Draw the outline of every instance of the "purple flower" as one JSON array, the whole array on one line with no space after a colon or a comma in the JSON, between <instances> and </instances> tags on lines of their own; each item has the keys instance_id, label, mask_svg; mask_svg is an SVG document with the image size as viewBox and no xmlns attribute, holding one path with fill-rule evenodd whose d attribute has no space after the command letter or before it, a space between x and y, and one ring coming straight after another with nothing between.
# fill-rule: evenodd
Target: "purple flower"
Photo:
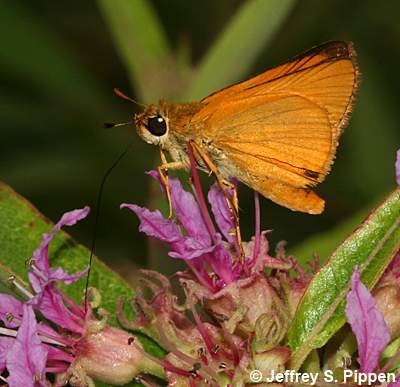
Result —
<instances>
[{"instance_id":1,"label":"purple flower","mask_svg":"<svg viewBox=\"0 0 400 387\"><path fill-rule=\"evenodd\" d=\"M262 271L266 267L279 267L283 263L269 256L266 248L260 249L260 240L266 237L258 233L255 238L256 242L243 243L243 252L238 242L234 217L228 205L224 192L215 183L211 188L208 194L208 199L214 219L219 231L213 225L207 209L203 208L200 200L191 193L184 190L181 184L177 179L169 178L172 207L177 220L165 219L158 210L153 211L131 204L122 204L120 208L128 208L136 214L140 221L139 230L147 235L168 243L171 249L168 256L184 260L200 283L213 291L217 291L230 284L240 279ZM158 174L152 170L150 175L160 181ZM254 245L256 245L258 254L254 254ZM263 246L269 245L261 241ZM287 266L287 262L282 265Z\"/></svg>"},{"instance_id":2,"label":"purple flower","mask_svg":"<svg viewBox=\"0 0 400 387\"><path fill-rule=\"evenodd\" d=\"M232 216L231 212L227 205L226 198L224 194L220 188L215 184L211 188L208 193L208 200L211 205L212 211L216 220L219 229L225 238L229 243L235 243L235 223Z\"/></svg>"},{"instance_id":3,"label":"purple flower","mask_svg":"<svg viewBox=\"0 0 400 387\"><path fill-rule=\"evenodd\" d=\"M153 337L169 351L165 360L157 360L146 354L164 368L169 383L192 386L206 382L211 386L226 385L244 385L248 380L249 369L255 365L267 374L272 370L282 369L290 358L291 351L284 341L289 322L311 277L301 270L293 257L286 257L282 243L277 251L278 258L270 256L267 231L261 232L258 196L255 194L255 237L249 242L240 242L235 215L231 209L225 193L215 183L207 193L211 216L198 179L194 177L197 170L192 166L194 194L185 190L177 179L168 177L174 219L167 219L158 211L153 211L131 204L122 204L120 208L128 208L136 214L140 221L139 230L168 244L171 257L184 260L190 269L176 274L185 295L185 301L179 304L168 279L157 272L143 271L142 283L147 291L138 288L135 302L137 315L135 321L128 321L123 314L123 302L119 308L119 319L124 326L153 333ZM150 175L160 181L158 174L152 170ZM210 316L209 322L201 321L204 315ZM271 275L266 275L265 268L271 268ZM232 192L226 193L231 198ZM202 309L204 313L197 312Z\"/></svg>"},{"instance_id":4,"label":"purple flower","mask_svg":"<svg viewBox=\"0 0 400 387\"><path fill-rule=\"evenodd\" d=\"M35 316L32 307L28 305L23 305L23 318L16 337L13 344L9 350L6 357L6 364L9 375L7 381L10 387L17 386L24 386L28 387L41 386L48 386L45 376L45 369L48 353L41 341L38 335L38 328Z\"/></svg>"},{"instance_id":5,"label":"purple flower","mask_svg":"<svg viewBox=\"0 0 400 387\"><path fill-rule=\"evenodd\" d=\"M150 236L167 243L171 249L168 256L184 260L199 283L212 292L218 291L228 285L255 275L261 272L267 267L274 269L291 270L292 262L274 258L268 254L268 242L266 238L266 232L259 232L259 211L258 200L256 200L256 235L252 241L240 244L236 232L237 228L234 215L229 207L225 194L215 183L208 192L208 199L217 228L214 225L203 200L201 188L196 185L196 196L184 190L180 182L176 179L169 177L168 181L170 190L172 208L176 219L165 219L159 210L154 211L132 204L122 204L120 208L128 208L136 214L140 221L139 230ZM148 174L160 182L161 189L164 190L161 180L157 172L151 170ZM232 196L232 191L227 193Z\"/></svg>"},{"instance_id":6,"label":"purple flower","mask_svg":"<svg viewBox=\"0 0 400 387\"><path fill-rule=\"evenodd\" d=\"M88 206L84 208L71 211L66 213L61 217L60 221L56 223L50 233L45 233L42 238L42 242L34 252L30 261L33 267L33 268L29 273L29 279L33 288L37 295L35 298L35 302L40 302L40 295L46 287L57 281L61 281L66 284L70 284L81 278L87 271L87 269L80 273L72 275L66 272L61 268L50 268L49 261L48 251L50 243L58 231L64 226L71 226L75 224L80 220L85 218L88 214L90 210Z\"/></svg>"},{"instance_id":7,"label":"purple flower","mask_svg":"<svg viewBox=\"0 0 400 387\"><path fill-rule=\"evenodd\" d=\"M66 272L61 268L51 268L49 264L49 259L48 252L50 243L58 231L64 226L71 226L87 216L89 212L89 207L75 210L66 213L61 217L60 221L56 223L50 233L44 234L40 245L34 252L30 262L32 267L28 274L28 277L32 287L35 292L35 296L28 302L36 306L47 319L66 329L79 333L83 330L80 320L83 316L77 317L65 306L63 299L56 286L56 282L60 281L68 285L76 281L86 274L87 268L81 272L73 275Z\"/></svg>"},{"instance_id":8,"label":"purple flower","mask_svg":"<svg viewBox=\"0 0 400 387\"><path fill-rule=\"evenodd\" d=\"M0 336L0 375L1 375L6 367L6 358L9 351L13 345L15 341L15 339L10 337L2 336Z\"/></svg>"},{"instance_id":9,"label":"purple flower","mask_svg":"<svg viewBox=\"0 0 400 387\"><path fill-rule=\"evenodd\" d=\"M216 231L211 232L205 220L205 215L193 194L184 190L181 184L177 179L169 178L172 205L177 221L170 219L165 219L159 211L153 211L131 204L122 204L120 208L127 208L134 212L140 219L139 230L147 235L168 243L171 248L169 255L174 258L185 260L200 282L212 289L217 290L239 278L245 266L233 263L240 260L236 254L238 250L236 237L232 232L235 228L232 216L223 193L217 186L213 186L210 191L208 197L217 225L222 234ZM156 173L150 173L153 177L157 177ZM204 268L212 268L212 272Z\"/></svg>"},{"instance_id":10,"label":"purple flower","mask_svg":"<svg viewBox=\"0 0 400 387\"><path fill-rule=\"evenodd\" d=\"M181 223L187 234L186 240L192 240L195 245L207 247L212 245L213 235L211 235L204 220L200 207L192 194L184 190L178 179L169 179L172 203L172 207L180 223Z\"/></svg>"},{"instance_id":11,"label":"purple flower","mask_svg":"<svg viewBox=\"0 0 400 387\"><path fill-rule=\"evenodd\" d=\"M397 154L395 166L396 175L396 179L397 185L399 185L400 187L400 148L398 151L397 149Z\"/></svg>"},{"instance_id":12,"label":"purple flower","mask_svg":"<svg viewBox=\"0 0 400 387\"><path fill-rule=\"evenodd\" d=\"M345 310L346 317L357 339L358 347L360 370L362 372L369 373L374 371L378 365L379 358L381 353L390 340L390 334L386 323L380 311L375 306L376 302L369 291L361 281L359 270L355 268L351 281L351 290L347 297L347 304Z\"/></svg>"},{"instance_id":13,"label":"purple flower","mask_svg":"<svg viewBox=\"0 0 400 387\"><path fill-rule=\"evenodd\" d=\"M0 294L0 320L2 320L7 328L15 328L19 326L22 318L23 312L23 305L20 301L9 295L5 294Z\"/></svg>"},{"instance_id":14,"label":"purple flower","mask_svg":"<svg viewBox=\"0 0 400 387\"><path fill-rule=\"evenodd\" d=\"M57 283L62 282L68 285L82 277L87 271L76 274L69 274L61 268L52 268L49 263L48 248L53 236L65 225L71 226L88 215L89 207L65 213L49 234L44 234L41 244L35 251L30 261L31 265L28 275L34 294L23 288L15 281L16 286L28 300L24 303L7 294L0 294L0 317L6 328L0 328L0 376L6 368L8 373L7 381L10 387L29 386L49 386L45 373L57 374L56 386L64 385L73 380L73 385L89 385L92 377L108 383L115 382L121 384L131 381L141 370L141 352L135 347L128 345L130 334L119 329L107 326L107 315L101 322L94 318L90 303L86 309L77 305L58 289ZM40 313L45 319L37 323L35 313ZM108 367L111 363L115 367Z\"/></svg>"}]
</instances>

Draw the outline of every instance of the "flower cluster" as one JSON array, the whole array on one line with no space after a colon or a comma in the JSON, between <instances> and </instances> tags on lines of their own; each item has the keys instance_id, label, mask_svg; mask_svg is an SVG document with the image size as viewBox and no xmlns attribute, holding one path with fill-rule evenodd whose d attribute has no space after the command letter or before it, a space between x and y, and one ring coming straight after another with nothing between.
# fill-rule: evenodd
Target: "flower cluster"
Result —
<instances>
[{"instance_id":1,"label":"flower cluster","mask_svg":"<svg viewBox=\"0 0 400 387\"><path fill-rule=\"evenodd\" d=\"M235 234L236 226L223 191L219 189L216 184L212 186L208 194L208 198L218 229L211 228L207 222L210 214L204 212L193 194L184 190L179 180L170 178L169 183L172 206L177 222L172 219L165 219L159 210L153 211L131 204L122 204L120 208L128 208L136 214L140 220L139 230L168 244L171 249L169 256L176 259L184 260L191 270L195 277L197 282L210 292L216 292L233 283L261 272L265 267L290 269L291 264L281 259L271 257L268 253L268 242L266 238L267 232L257 233L252 242L243 243L243 256L241 256L241 247ZM158 177L155 173L151 172L152 177Z\"/></svg>"},{"instance_id":2,"label":"flower cluster","mask_svg":"<svg viewBox=\"0 0 400 387\"><path fill-rule=\"evenodd\" d=\"M0 294L0 380L11 387L24 386L93 386L96 380L115 385L127 383L144 371L159 375L163 372L170 386L243 386L253 384L250 371L257 370L264 376L290 368L291 350L287 343L287 331L299 303L314 273L320 269L318 261L311 262L309 273L301 268L294 257L286 255L283 243L278 244L275 254L271 254L267 237L270 231L261 231L258 197L255 193L255 235L250 242L242 242L236 216L231 209L232 193L213 185L208 193L208 207L197 178L193 180L195 194L185 190L178 179L168 178L174 219L165 218L161 213L131 204L120 206L134 212L139 218L141 231L168 244L170 248L169 257L185 261L188 269L174 276L184 293L179 302L170 279L155 271L142 270L141 284L132 303L137 318L131 322L123 313L125 300L121 299L117 309L120 322L128 329L146 332L159 342L168 353L163 360L146 353L130 333L108 325L108 313L99 307L99 295L95 289L91 289L80 306L58 289L57 283L69 285L85 275L87 269L77 274L70 274L59 268L52 268L49 263L49 243L63 226L71 226L88 215L89 209L85 208L65 213L49 234L44 234L42 241L29 261L30 289L26 289L14 278L10 278L24 302L8 294ZM371 293L364 285L358 268L354 269L347 298L345 315L357 342L352 344L353 337L330 357L326 349L327 366L337 372L348 366L366 373L399 370L399 356L400 316L398 312L400 296L400 252L398 252ZM400 186L400 150L396 164L396 179ZM146 386L155 386L151 381L139 379ZM161 181L157 173L151 171L150 176ZM400 387L399 380L390 387Z\"/></svg>"},{"instance_id":3,"label":"flower cluster","mask_svg":"<svg viewBox=\"0 0 400 387\"><path fill-rule=\"evenodd\" d=\"M185 302L178 303L170 281L159 273L143 270L142 286L151 291L151 296L147 297L139 290L136 299L137 319L131 323L120 313L120 321L130 329L141 329L145 327L169 352L165 360L157 362L165 369L169 385L189 386L216 385L244 386L251 383L250 370L258 369L264 376L290 368L291 350L285 343L288 326L311 277L297 263L294 257L287 257L282 244L278 245L275 258L269 254L268 231L260 232L258 197L255 195L256 221L255 237L249 242L240 242L234 213L230 210L229 198L217 185L213 185L208 193L208 201L216 226L212 221L200 188L194 187L195 195L185 190L177 179L168 178L174 219L165 218L159 211L153 211L131 204L123 204L121 208L128 208L136 214L140 221L139 229L146 234L167 243L170 248L169 257L184 260L189 270L175 274L185 294ZM391 339L397 338L400 332L400 319L398 313L393 313L393 309L397 308L400 291L399 272L400 254L393 261L372 293L362 284L359 271L355 268L351 282L351 289L347 297L346 317L357 340L359 372L379 372L379 360ZM350 365L357 349L353 346L351 350L337 352L334 370ZM317 261L311 263L312 272L319 271L319 265ZM400 151L397 163L397 179L400 174ZM151 171L150 176L159 180L157 173ZM388 371L393 360L386 363Z\"/></svg>"},{"instance_id":4,"label":"flower cluster","mask_svg":"<svg viewBox=\"0 0 400 387\"><path fill-rule=\"evenodd\" d=\"M260 232L258 197L256 195L256 234L250 242L241 242L238 236L236 223L225 193L215 183L208 192L208 201L216 225L211 221L211 217L198 195L202 192L197 188L197 197L184 189L178 179L168 178L174 219L167 219L158 210L153 211L131 204L123 204L121 208L128 208L140 218L140 231L167 243L171 250L169 254L172 258L184 260L188 267L186 271L177 273L177 278L185 294L185 303L178 303L169 280L160 274L150 271L143 271L143 287L151 291L152 297L144 297L144 292L138 291L136 301L139 316L131 323L120 314L120 321L129 329L142 329L146 327L169 352L166 359L159 364L164 367L170 385L233 385L238 386L250 383L249 372L256 368L266 374L273 370L284 369L290 358L290 349L284 342L286 331L300 299L309 282L310 277L297 263L293 256L286 257L283 243L278 245L276 256L270 255L267 237L269 231ZM158 175L151 171L150 176L158 179ZM313 269L319 266L314 262Z\"/></svg>"},{"instance_id":5,"label":"flower cluster","mask_svg":"<svg viewBox=\"0 0 400 387\"><path fill-rule=\"evenodd\" d=\"M58 289L57 283L61 282L68 285L76 281L86 274L87 269L77 274L70 274L59 268L52 268L49 264L48 247L55 234L64 226L71 226L88 215L89 208L80 209L65 213L49 234L44 234L41 244L35 251L29 262L30 269L28 273L29 282L33 291L26 289L14 278L10 278L26 301L24 302L7 294L0 294L0 318L4 325L0 330L0 379L6 382L10 387L49 386L48 375L53 375L54 386L62 386L68 383L77 386L87 386L94 385L92 377L106 382L119 384L128 382L137 375L143 365L141 353L135 348L129 345L130 333L108 326L108 317L104 310L98 308L97 313L103 318L99 320L93 316L93 307L97 306L95 302L86 302L80 307ZM90 295L98 304L99 298L93 288ZM42 316L41 321L37 322L37 315Z\"/></svg>"}]
</instances>

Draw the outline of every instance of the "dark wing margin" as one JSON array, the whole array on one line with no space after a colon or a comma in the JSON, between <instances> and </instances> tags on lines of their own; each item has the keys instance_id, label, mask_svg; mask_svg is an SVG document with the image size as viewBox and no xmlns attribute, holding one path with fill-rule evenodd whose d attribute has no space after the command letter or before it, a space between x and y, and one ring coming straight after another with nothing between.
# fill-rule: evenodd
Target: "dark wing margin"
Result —
<instances>
[{"instance_id":1,"label":"dark wing margin","mask_svg":"<svg viewBox=\"0 0 400 387\"><path fill-rule=\"evenodd\" d=\"M239 92L244 91L263 84L272 82L284 77L297 73L322 64L343 59L351 60L355 69L355 82L353 96L356 92L359 81L359 73L356 58L356 53L351 42L339 41L329 41L321 45L316 46L294 57L288 61L264 72L253 78L230 85L213 93L201 100L202 105L217 102L217 100L228 98ZM350 113L353 101L349 102L349 109Z\"/></svg>"}]
</instances>

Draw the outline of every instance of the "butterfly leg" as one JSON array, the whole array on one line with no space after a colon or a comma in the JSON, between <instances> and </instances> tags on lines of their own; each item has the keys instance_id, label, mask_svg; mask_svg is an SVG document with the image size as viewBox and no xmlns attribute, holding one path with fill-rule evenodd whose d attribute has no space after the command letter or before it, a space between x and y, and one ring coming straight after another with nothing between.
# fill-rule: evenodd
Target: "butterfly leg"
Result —
<instances>
[{"instance_id":1,"label":"butterfly leg","mask_svg":"<svg viewBox=\"0 0 400 387\"><path fill-rule=\"evenodd\" d=\"M172 206L172 202L170 188L168 179L168 175L167 173L169 169L181 169L185 168L185 166L182 162L176 161L172 162L168 162L164 153L162 149L160 147L160 155L162 164L157 168L161 181L162 185L164 186L169 206L169 214L168 218L171 218L172 216L173 211Z\"/></svg>"},{"instance_id":2,"label":"butterfly leg","mask_svg":"<svg viewBox=\"0 0 400 387\"><path fill-rule=\"evenodd\" d=\"M241 235L239 223L239 211L237 191L236 186L221 176L216 166L203 150L194 142L190 140L190 146L196 151L198 155L203 161L210 171L210 174L213 173L217 180L217 182L224 194L226 198L228 206L233 216L235 227L237 241L239 248L239 252L241 259L244 259L244 253L243 251ZM229 194L228 189L232 190L232 196Z\"/></svg>"},{"instance_id":3,"label":"butterfly leg","mask_svg":"<svg viewBox=\"0 0 400 387\"><path fill-rule=\"evenodd\" d=\"M217 180L217 182L221 189L224 193L228 203L228 205L236 220L239 218L238 213L238 208L233 201L233 197L230 196L226 188L230 189L234 187L234 185L222 177L218 171L217 167L215 165L206 154L201 147L200 147L194 142L190 140L190 144L192 147L203 161L209 170L209 175L214 174Z\"/></svg>"},{"instance_id":4,"label":"butterfly leg","mask_svg":"<svg viewBox=\"0 0 400 387\"><path fill-rule=\"evenodd\" d=\"M228 189L232 191L232 195L231 198L232 204L237 214L239 213L239 207L237 189L236 185L230 181L225 179L222 179L222 184Z\"/></svg>"},{"instance_id":5,"label":"butterfly leg","mask_svg":"<svg viewBox=\"0 0 400 387\"><path fill-rule=\"evenodd\" d=\"M226 188L232 191L232 197L231 195L232 204L236 212L236 214L240 214L239 213L239 209L238 196L237 189L236 185L229 181L225 179L222 179L222 184L224 184ZM238 244L240 251L240 255L241 259L244 259L244 253L242 243L241 233L240 228L238 215L236 216L238 217L234 217L235 224L235 228L236 236Z\"/></svg>"}]
</instances>

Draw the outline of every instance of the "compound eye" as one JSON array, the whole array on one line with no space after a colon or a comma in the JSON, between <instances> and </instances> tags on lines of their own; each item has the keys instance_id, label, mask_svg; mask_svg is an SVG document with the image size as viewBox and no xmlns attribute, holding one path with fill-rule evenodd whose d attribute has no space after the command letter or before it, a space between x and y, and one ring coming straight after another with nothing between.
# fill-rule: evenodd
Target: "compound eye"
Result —
<instances>
[{"instance_id":1,"label":"compound eye","mask_svg":"<svg viewBox=\"0 0 400 387\"><path fill-rule=\"evenodd\" d=\"M154 117L149 117L146 126L150 133L156 136L160 136L164 135L167 131L167 125L165 119L160 115L158 115Z\"/></svg>"}]
</instances>

